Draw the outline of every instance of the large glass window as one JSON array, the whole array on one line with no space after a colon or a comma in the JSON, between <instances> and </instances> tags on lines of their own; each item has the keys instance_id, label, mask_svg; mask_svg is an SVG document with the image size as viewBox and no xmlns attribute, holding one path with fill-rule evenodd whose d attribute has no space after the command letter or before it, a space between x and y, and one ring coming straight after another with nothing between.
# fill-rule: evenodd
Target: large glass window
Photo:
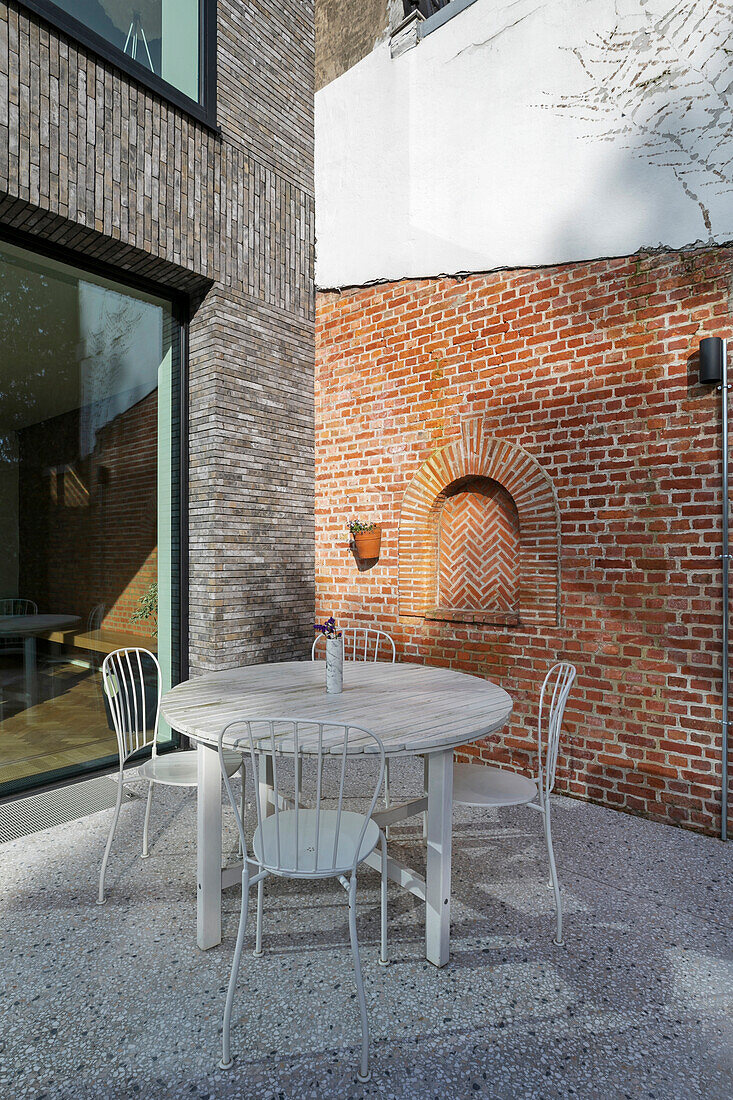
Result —
<instances>
[{"instance_id":1,"label":"large glass window","mask_svg":"<svg viewBox=\"0 0 733 1100\"><path fill-rule=\"evenodd\" d=\"M137 645L158 652L166 687L177 681L179 652L179 426L180 328L169 303L0 242L0 530L3 534L0 562L0 794L90 769L115 757L116 741L101 690L100 667L105 654L121 646Z\"/></svg>"},{"instance_id":2,"label":"large glass window","mask_svg":"<svg viewBox=\"0 0 733 1100\"><path fill-rule=\"evenodd\" d=\"M203 52L202 31L203 25L202 6L207 0L36 0L29 5L46 12L51 19L59 11L71 17L78 24L119 51L121 61L128 59L197 103L203 103L201 72Z\"/></svg>"}]
</instances>

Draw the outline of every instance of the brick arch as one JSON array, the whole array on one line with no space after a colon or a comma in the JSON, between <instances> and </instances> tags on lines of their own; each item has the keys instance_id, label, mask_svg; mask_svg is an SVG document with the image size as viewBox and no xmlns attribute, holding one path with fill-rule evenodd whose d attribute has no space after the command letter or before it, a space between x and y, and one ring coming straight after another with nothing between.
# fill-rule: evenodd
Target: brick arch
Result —
<instances>
[{"instance_id":1,"label":"brick arch","mask_svg":"<svg viewBox=\"0 0 733 1100\"><path fill-rule=\"evenodd\" d=\"M521 447L484 433L482 420L472 419L463 423L459 438L434 452L419 468L404 494L399 521L399 613L405 616L508 623L519 621L528 625L558 625L560 620L560 526L558 505L552 481L534 457ZM444 503L456 486L477 479L496 482L510 495L516 507L519 525L518 617L504 619L485 613L461 614L436 607L439 519Z\"/></svg>"}]
</instances>

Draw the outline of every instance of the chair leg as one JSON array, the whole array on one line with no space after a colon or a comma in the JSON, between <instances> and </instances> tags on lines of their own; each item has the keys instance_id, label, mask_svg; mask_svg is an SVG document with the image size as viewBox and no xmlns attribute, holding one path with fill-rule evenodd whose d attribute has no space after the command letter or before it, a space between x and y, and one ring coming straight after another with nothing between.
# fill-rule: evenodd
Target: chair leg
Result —
<instances>
[{"instance_id":1,"label":"chair leg","mask_svg":"<svg viewBox=\"0 0 733 1100\"><path fill-rule=\"evenodd\" d=\"M390 805L390 765L389 758L385 758L384 779L384 797L385 809L389 809ZM386 826L385 833L386 837L389 838L390 834L389 826Z\"/></svg>"},{"instance_id":2,"label":"chair leg","mask_svg":"<svg viewBox=\"0 0 733 1100\"><path fill-rule=\"evenodd\" d=\"M144 820L142 854L142 858L148 858L148 832L153 790L154 783L150 781Z\"/></svg>"},{"instance_id":3,"label":"chair leg","mask_svg":"<svg viewBox=\"0 0 733 1100\"><path fill-rule=\"evenodd\" d=\"M387 846L385 834L382 832L381 839L382 860L381 873L381 923L380 954L379 963L384 966L389 964L387 944L387 850Z\"/></svg>"},{"instance_id":4,"label":"chair leg","mask_svg":"<svg viewBox=\"0 0 733 1100\"><path fill-rule=\"evenodd\" d=\"M551 880L555 900L557 925L555 938L552 942L558 946L564 946L562 922L562 906L561 897L555 862L552 842L549 800L547 800L543 814L545 837L548 852Z\"/></svg>"},{"instance_id":5,"label":"chair leg","mask_svg":"<svg viewBox=\"0 0 733 1100\"><path fill-rule=\"evenodd\" d=\"M246 808L245 801L246 791L245 772L244 765L242 765L241 772L241 788L240 811L240 817L243 829L245 828L246 820ZM239 835L238 844L238 858L243 860L244 856L241 835Z\"/></svg>"},{"instance_id":6,"label":"chair leg","mask_svg":"<svg viewBox=\"0 0 733 1100\"><path fill-rule=\"evenodd\" d=\"M238 976L248 913L249 895L249 876L246 863L245 870L242 876L242 897L240 919L223 1021L222 1038L222 1057L219 1065L219 1069L228 1069L232 1067L233 1063L230 1050L230 1031L232 1007Z\"/></svg>"},{"instance_id":7,"label":"chair leg","mask_svg":"<svg viewBox=\"0 0 733 1100\"><path fill-rule=\"evenodd\" d=\"M121 805L124 782L122 766L119 773L117 797L113 820L108 837L101 867L99 881L99 889L97 903L99 906L105 904L104 887L106 868L114 837L118 821Z\"/></svg>"},{"instance_id":8,"label":"chair leg","mask_svg":"<svg viewBox=\"0 0 733 1100\"><path fill-rule=\"evenodd\" d=\"M351 946L354 964L355 976L362 1029L362 1038L360 1064L360 1068L357 1074L359 1081L366 1082L370 1080L371 1075L369 1069L369 1041L368 1022L356 927L356 876L352 875L349 886L349 926Z\"/></svg>"},{"instance_id":9,"label":"chair leg","mask_svg":"<svg viewBox=\"0 0 733 1100\"><path fill-rule=\"evenodd\" d=\"M261 879L258 884L256 924L256 936L255 949L253 953L257 958L263 956L262 941L263 898L264 880Z\"/></svg>"}]
</instances>

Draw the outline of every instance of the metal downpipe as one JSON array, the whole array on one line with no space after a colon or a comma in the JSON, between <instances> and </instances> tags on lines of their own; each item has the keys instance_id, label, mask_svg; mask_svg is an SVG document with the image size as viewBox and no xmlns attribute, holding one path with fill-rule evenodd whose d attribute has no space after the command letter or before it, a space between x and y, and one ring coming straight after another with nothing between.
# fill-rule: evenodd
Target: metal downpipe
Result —
<instances>
[{"instance_id":1,"label":"metal downpipe","mask_svg":"<svg viewBox=\"0 0 733 1100\"><path fill-rule=\"evenodd\" d=\"M722 634L722 745L721 802L721 839L725 841L727 837L728 799L728 745L729 691L729 510L728 401L728 381L727 340L723 340L722 392L722 566L723 629Z\"/></svg>"}]
</instances>

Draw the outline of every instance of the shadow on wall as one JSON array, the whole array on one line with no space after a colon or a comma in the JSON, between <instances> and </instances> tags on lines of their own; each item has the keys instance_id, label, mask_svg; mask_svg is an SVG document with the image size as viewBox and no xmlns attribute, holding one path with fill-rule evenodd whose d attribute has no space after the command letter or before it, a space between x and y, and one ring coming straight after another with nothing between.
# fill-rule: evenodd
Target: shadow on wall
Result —
<instances>
[{"instance_id":1,"label":"shadow on wall","mask_svg":"<svg viewBox=\"0 0 733 1100\"><path fill-rule=\"evenodd\" d=\"M729 48L733 35L729 2L717 1L670 5L660 12L644 7L635 13L628 13L607 34L597 35L572 51L588 82L585 92L560 98L553 109L568 112L586 124L588 141L615 142L638 159L672 174L686 200L697 208L701 224L701 243L713 243L713 209L728 219L718 226L718 234L733 233L733 182L730 169L733 158L733 132L730 125L733 85L730 81ZM665 240L664 226L659 225L659 242Z\"/></svg>"},{"instance_id":2,"label":"shadow on wall","mask_svg":"<svg viewBox=\"0 0 733 1100\"><path fill-rule=\"evenodd\" d=\"M435 115L438 130L447 126L436 87L434 100L407 101L406 114L417 123L405 147L402 170L410 183L402 223L411 276L579 261L599 256L623 256L641 249L723 243L733 238L733 129L729 126L733 100L729 61L733 33L728 2L695 0L683 5L657 4L654 11L640 3L575 46L562 46L564 80L584 90L566 95L535 77L532 101L514 102L511 109L496 96L511 97L515 86L503 87L499 76L481 83L480 76L496 53L495 38L510 31L503 12L495 35L460 52L475 55L472 69L460 53L444 63L445 80L458 62L460 79L476 87L476 96L463 112L479 128L490 118L486 136L505 165L500 174L471 148L461 150L466 176L474 180L457 208L452 187L444 186L452 173L446 149L436 149L433 163L425 160L431 137L420 130L422 117ZM557 5L543 4L522 16L530 47ZM524 170L531 136L540 139L533 151L532 172ZM420 47L415 52L415 66L438 65L420 59ZM387 271L387 278L399 278L404 272ZM495 202L485 204L484 187ZM440 234L441 223L454 235Z\"/></svg>"}]
</instances>

